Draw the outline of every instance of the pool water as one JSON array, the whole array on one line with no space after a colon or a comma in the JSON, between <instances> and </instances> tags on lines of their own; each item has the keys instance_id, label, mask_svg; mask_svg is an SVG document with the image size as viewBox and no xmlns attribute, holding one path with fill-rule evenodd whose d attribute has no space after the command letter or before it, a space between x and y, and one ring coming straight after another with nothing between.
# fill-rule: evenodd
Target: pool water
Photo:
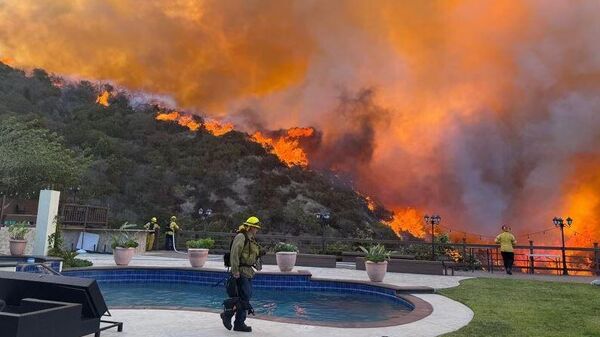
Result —
<instances>
[{"instance_id":1,"label":"pool water","mask_svg":"<svg viewBox=\"0 0 600 337\"><path fill-rule=\"evenodd\" d=\"M391 320L408 314L411 310L406 304L399 300L379 295L356 293L347 294L335 292L258 289L254 288L253 297L251 301L257 315L281 317L298 321L331 323L348 322L370 322ZM109 307L128 307L132 306L155 307L186 307L204 309L222 310L222 301L226 298L224 286L213 287L202 285L171 283L122 283L100 282L99 285Z\"/></svg>"}]
</instances>

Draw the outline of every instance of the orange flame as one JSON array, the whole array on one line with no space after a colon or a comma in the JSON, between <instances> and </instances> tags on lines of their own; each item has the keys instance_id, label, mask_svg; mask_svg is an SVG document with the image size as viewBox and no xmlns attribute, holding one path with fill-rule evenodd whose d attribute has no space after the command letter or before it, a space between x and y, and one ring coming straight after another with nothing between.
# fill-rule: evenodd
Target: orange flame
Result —
<instances>
[{"instance_id":1,"label":"orange flame","mask_svg":"<svg viewBox=\"0 0 600 337\"><path fill-rule=\"evenodd\" d=\"M425 237L426 232L423 226L422 214L416 209L411 207L394 209L394 215L393 219L387 223L399 236L403 231L406 231L413 235L413 236L421 238Z\"/></svg>"},{"instance_id":2,"label":"orange flame","mask_svg":"<svg viewBox=\"0 0 600 337\"><path fill-rule=\"evenodd\" d=\"M13 63L14 63L15 60L13 58L5 56L6 57L0 57L0 63L3 63L9 65Z\"/></svg>"},{"instance_id":3,"label":"orange flame","mask_svg":"<svg viewBox=\"0 0 600 337\"><path fill-rule=\"evenodd\" d=\"M106 107L110 106L109 105L109 101L110 97L111 96L109 92L105 90L97 97L96 102L97 103Z\"/></svg>"},{"instance_id":4,"label":"orange flame","mask_svg":"<svg viewBox=\"0 0 600 337\"><path fill-rule=\"evenodd\" d=\"M307 154L306 153L301 146L300 141L303 138L308 138L313 136L316 131L312 128L303 128L295 127L285 131L283 134L270 137L265 133L258 131L253 134L251 138L276 155L285 163L289 166L293 166L294 165L306 167L309 163Z\"/></svg>"},{"instance_id":5,"label":"orange flame","mask_svg":"<svg viewBox=\"0 0 600 337\"><path fill-rule=\"evenodd\" d=\"M229 123L222 123L218 121L214 120L206 120L204 123L204 128L209 132L215 136L220 136L228 133L234 129L234 128L233 124Z\"/></svg>"},{"instance_id":6,"label":"orange flame","mask_svg":"<svg viewBox=\"0 0 600 337\"><path fill-rule=\"evenodd\" d=\"M369 210L373 212L377 207L377 206L373 199L369 196L368 196L364 198L367 202L367 206Z\"/></svg>"},{"instance_id":7,"label":"orange flame","mask_svg":"<svg viewBox=\"0 0 600 337\"><path fill-rule=\"evenodd\" d=\"M600 175L600 157L589 155L576 158L573 160L576 163L574 172L568 181L565 206L566 211L563 216L571 216L574 220L572 225L569 229L565 229L565 238L567 246L591 246L592 242L596 242L600 239L597 235L600 231L600 221L597 216L600 209Z\"/></svg>"},{"instance_id":8,"label":"orange flame","mask_svg":"<svg viewBox=\"0 0 600 337\"><path fill-rule=\"evenodd\" d=\"M176 111L173 111L168 113L159 113L155 118L156 120L163 121L176 121L180 125L186 127L192 131L196 131L200 128L200 124L194 119L192 115L186 114L182 114Z\"/></svg>"}]
</instances>

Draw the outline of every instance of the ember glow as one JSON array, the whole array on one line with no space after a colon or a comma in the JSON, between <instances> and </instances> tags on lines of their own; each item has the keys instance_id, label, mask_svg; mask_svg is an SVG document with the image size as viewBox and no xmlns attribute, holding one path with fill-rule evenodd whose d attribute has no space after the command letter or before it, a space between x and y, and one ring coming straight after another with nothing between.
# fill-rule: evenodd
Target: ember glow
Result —
<instances>
[{"instance_id":1,"label":"ember glow","mask_svg":"<svg viewBox=\"0 0 600 337\"><path fill-rule=\"evenodd\" d=\"M172 97L179 107L233 122L289 163L334 171L354 183L356 189L397 211L397 219L404 219L409 209L439 214L458 229L490 235L497 234L502 223L509 223L518 234L546 228L556 214L570 214L575 220L574 228L600 240L599 206L600 188L592 188L600 175L596 164L600 159L600 46L597 41L600 24L600 1L536 0L508 1L459 0L455 1L304 1L242 1L190 0L175 1L147 0L141 7L138 1L5 0L0 7L0 54L14 57L14 66L30 69L40 67L51 72L96 80L109 80L124 88ZM320 142L304 147L305 136L275 136L259 130L287 130L306 125L313 126Z\"/></svg>"},{"instance_id":2,"label":"ember glow","mask_svg":"<svg viewBox=\"0 0 600 337\"><path fill-rule=\"evenodd\" d=\"M97 97L96 102L97 103L106 107L109 106L110 93L109 92L105 90Z\"/></svg>"}]
</instances>

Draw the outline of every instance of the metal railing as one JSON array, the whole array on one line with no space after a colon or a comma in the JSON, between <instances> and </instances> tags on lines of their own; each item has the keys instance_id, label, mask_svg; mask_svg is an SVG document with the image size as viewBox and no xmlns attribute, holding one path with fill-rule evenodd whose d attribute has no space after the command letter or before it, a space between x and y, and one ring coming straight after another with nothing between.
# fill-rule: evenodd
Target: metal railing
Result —
<instances>
[{"instance_id":1,"label":"metal railing","mask_svg":"<svg viewBox=\"0 0 600 337\"><path fill-rule=\"evenodd\" d=\"M431 242L424 241L384 240L334 237L314 236L295 236L271 234L257 234L257 240L267 249L272 247L279 242L286 242L293 243L299 247L300 252L318 254L340 255L345 251L357 251L359 246L367 246L378 243L385 245L388 249L396 251L402 254L415 255L417 259L431 259ZM503 270L503 262L500 251L499 245L471 243L464 241L458 243L436 243L437 259L449 259L445 251L451 251L465 264L478 267L491 273ZM529 273L543 272L550 273L560 273L562 269L562 247L534 245L532 240L529 245L515 246L515 260L513 268ZM572 273L579 273L600 275L600 249L597 243L590 247L565 247L567 270ZM214 252L224 252L228 250L231 241L236 233L195 231L181 231L176 234L176 242L178 250L186 250L186 241L201 238L212 237L215 241ZM164 247L164 234L157 238L159 250Z\"/></svg>"},{"instance_id":2,"label":"metal railing","mask_svg":"<svg viewBox=\"0 0 600 337\"><path fill-rule=\"evenodd\" d=\"M60 218L63 225L74 225L88 227L86 226L104 227L108 227L108 213L109 209L105 207L92 206L88 205L64 204L61 207Z\"/></svg>"}]
</instances>

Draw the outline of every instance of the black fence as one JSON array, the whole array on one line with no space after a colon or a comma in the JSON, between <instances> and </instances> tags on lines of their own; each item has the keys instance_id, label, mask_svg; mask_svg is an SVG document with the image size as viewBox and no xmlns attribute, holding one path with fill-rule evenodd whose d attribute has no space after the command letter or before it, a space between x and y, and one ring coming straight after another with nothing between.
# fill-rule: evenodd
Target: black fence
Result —
<instances>
[{"instance_id":1,"label":"black fence","mask_svg":"<svg viewBox=\"0 0 600 337\"><path fill-rule=\"evenodd\" d=\"M267 250L279 242L286 242L296 244L300 251L304 253L336 255L340 256L342 252L357 251L359 246L368 246L379 243L384 245L389 249L401 254L414 255L417 259L432 260L432 255L439 260L453 260L464 263L468 268L482 269L492 273L502 270L503 266L499 245L469 243L465 241L458 243L436 243L432 246L432 242L418 241L390 240L381 240L335 237L277 235L271 234L258 234L257 239ZM552 246L537 246L531 240L527 246L515 246L515 258L514 269L519 269L523 272L532 273L539 272L561 274L563 270L562 255L562 247ZM571 274L587 274L600 275L600 249L597 242L590 247L565 247L566 263L566 269ZM193 231L179 231L176 236L177 250L186 250L186 241L196 239L209 237L215 240L215 246L212 251L218 253L226 252L235 233ZM164 245L164 235L158 238L160 250Z\"/></svg>"}]
</instances>

